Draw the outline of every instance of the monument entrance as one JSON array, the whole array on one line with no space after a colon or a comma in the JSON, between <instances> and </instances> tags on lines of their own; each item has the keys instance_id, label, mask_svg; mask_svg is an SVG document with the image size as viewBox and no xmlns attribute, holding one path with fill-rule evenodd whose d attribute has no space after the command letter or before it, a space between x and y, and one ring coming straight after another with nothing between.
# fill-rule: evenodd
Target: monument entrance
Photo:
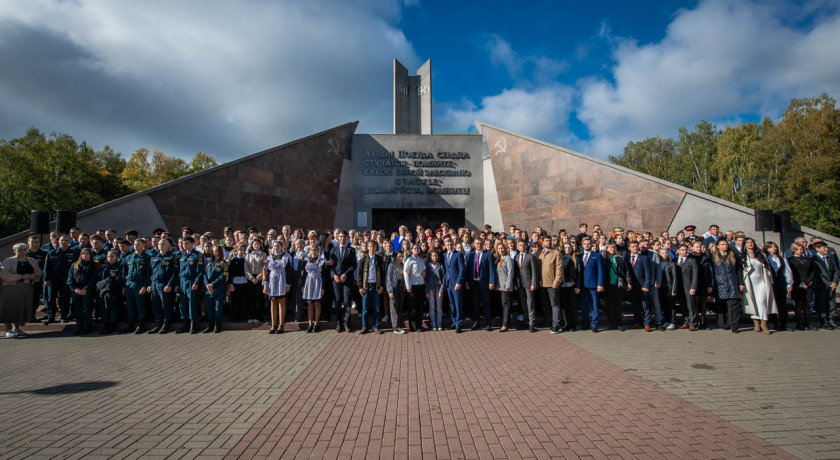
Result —
<instances>
[{"instance_id":1,"label":"monument entrance","mask_svg":"<svg viewBox=\"0 0 840 460\"><path fill-rule=\"evenodd\" d=\"M446 222L452 227L463 227L465 224L465 209L461 208L446 208L442 209L424 208L402 209L404 208L381 208L372 210L372 227L376 229L383 229L387 231L396 231L400 225L407 225L413 233L415 225L421 225L425 228L438 229L442 222Z\"/></svg>"}]
</instances>

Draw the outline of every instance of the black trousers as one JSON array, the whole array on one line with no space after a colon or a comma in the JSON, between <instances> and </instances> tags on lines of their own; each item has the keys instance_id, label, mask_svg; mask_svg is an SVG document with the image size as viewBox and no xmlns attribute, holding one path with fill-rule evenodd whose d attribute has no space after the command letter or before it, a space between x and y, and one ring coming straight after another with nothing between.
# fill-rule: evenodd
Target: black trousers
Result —
<instances>
[{"instance_id":1,"label":"black trousers","mask_svg":"<svg viewBox=\"0 0 840 460\"><path fill-rule=\"evenodd\" d=\"M348 279L348 280L342 283L333 281L335 300L335 309L337 325L342 325L349 326L351 314L352 302L353 281Z\"/></svg>"},{"instance_id":2,"label":"black trousers","mask_svg":"<svg viewBox=\"0 0 840 460\"><path fill-rule=\"evenodd\" d=\"M604 298L607 316L608 326L617 328L621 327L623 322L623 304L624 290L619 289L617 285L612 285L608 284L605 288Z\"/></svg>"},{"instance_id":3,"label":"black trousers","mask_svg":"<svg viewBox=\"0 0 840 460\"><path fill-rule=\"evenodd\" d=\"M406 292L406 294L408 309L407 316L409 321L410 329L414 330L419 329L422 325L422 320L425 303L425 285L411 285L411 293Z\"/></svg>"},{"instance_id":4,"label":"black trousers","mask_svg":"<svg viewBox=\"0 0 840 460\"><path fill-rule=\"evenodd\" d=\"M578 324L577 319L580 302L580 294L575 294L575 286L563 287L559 288L559 300L561 308L563 311L566 323L565 329L574 330Z\"/></svg>"},{"instance_id":5,"label":"black trousers","mask_svg":"<svg viewBox=\"0 0 840 460\"><path fill-rule=\"evenodd\" d=\"M813 288L814 311L819 317L821 327L831 318L830 303L830 296L832 295L832 291L827 287L819 286Z\"/></svg>"},{"instance_id":6,"label":"black trousers","mask_svg":"<svg viewBox=\"0 0 840 460\"><path fill-rule=\"evenodd\" d=\"M770 316L775 316L774 321L776 330L784 330L787 328L788 320L787 291L786 286L780 283L773 285L774 298L778 313L779 314Z\"/></svg>"},{"instance_id":7,"label":"black trousers","mask_svg":"<svg viewBox=\"0 0 840 460\"><path fill-rule=\"evenodd\" d=\"M247 306L246 302L248 295L249 283L245 283L243 284L232 284L231 286L233 290L231 293L231 320L237 322L245 320L247 312Z\"/></svg>"},{"instance_id":8,"label":"black trousers","mask_svg":"<svg viewBox=\"0 0 840 460\"><path fill-rule=\"evenodd\" d=\"M737 329L741 314L742 306L742 301L739 297L735 299L717 299L716 304L718 305L719 315L726 310L728 319L728 325L731 330ZM719 324L720 326L720 319Z\"/></svg>"},{"instance_id":9,"label":"black trousers","mask_svg":"<svg viewBox=\"0 0 840 460\"><path fill-rule=\"evenodd\" d=\"M255 284L249 281L248 285L246 303L246 312L249 319L255 319L262 320L263 317L264 295L262 291L263 287L260 283Z\"/></svg>"}]
</instances>

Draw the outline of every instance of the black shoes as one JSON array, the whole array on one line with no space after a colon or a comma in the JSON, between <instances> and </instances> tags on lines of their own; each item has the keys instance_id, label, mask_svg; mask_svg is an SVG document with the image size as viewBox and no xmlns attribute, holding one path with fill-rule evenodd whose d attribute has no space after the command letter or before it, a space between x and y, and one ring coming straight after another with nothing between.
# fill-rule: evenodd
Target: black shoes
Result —
<instances>
[{"instance_id":1,"label":"black shoes","mask_svg":"<svg viewBox=\"0 0 840 460\"><path fill-rule=\"evenodd\" d=\"M221 320L215 320L213 331L215 333L220 333L221 331ZM282 332L282 330L278 331L281 332Z\"/></svg>"},{"instance_id":2,"label":"black shoes","mask_svg":"<svg viewBox=\"0 0 840 460\"><path fill-rule=\"evenodd\" d=\"M479 328L479 324L478 320L476 320L471 327L470 330L478 330Z\"/></svg>"},{"instance_id":3,"label":"black shoes","mask_svg":"<svg viewBox=\"0 0 840 460\"><path fill-rule=\"evenodd\" d=\"M594 333L598 333L599 332L597 327L593 327L592 329L591 327L591 331Z\"/></svg>"},{"instance_id":4,"label":"black shoes","mask_svg":"<svg viewBox=\"0 0 840 460\"><path fill-rule=\"evenodd\" d=\"M529 332L532 333L536 333L537 331L536 327L532 326L529 326Z\"/></svg>"},{"instance_id":5,"label":"black shoes","mask_svg":"<svg viewBox=\"0 0 840 460\"><path fill-rule=\"evenodd\" d=\"M165 334L169 332L169 327L167 322L163 322L161 326L158 333L161 334Z\"/></svg>"},{"instance_id":6,"label":"black shoes","mask_svg":"<svg viewBox=\"0 0 840 460\"><path fill-rule=\"evenodd\" d=\"M190 326L188 321L183 319L181 328L175 331L175 334L181 334L185 333L190 332Z\"/></svg>"},{"instance_id":7,"label":"black shoes","mask_svg":"<svg viewBox=\"0 0 840 460\"><path fill-rule=\"evenodd\" d=\"M158 334L161 329L161 325L157 325L159 326L156 326L147 332L149 334Z\"/></svg>"},{"instance_id":8,"label":"black shoes","mask_svg":"<svg viewBox=\"0 0 840 460\"><path fill-rule=\"evenodd\" d=\"M336 329L337 333L341 333L345 331L345 326L343 324L339 324Z\"/></svg>"},{"instance_id":9,"label":"black shoes","mask_svg":"<svg viewBox=\"0 0 840 460\"><path fill-rule=\"evenodd\" d=\"M456 333L458 334L462 333L462 331L461 327L456 327L455 330Z\"/></svg>"},{"instance_id":10,"label":"black shoes","mask_svg":"<svg viewBox=\"0 0 840 460\"><path fill-rule=\"evenodd\" d=\"M143 322L139 323L134 331L134 334L137 335L142 334L144 331L142 323Z\"/></svg>"},{"instance_id":11,"label":"black shoes","mask_svg":"<svg viewBox=\"0 0 840 460\"><path fill-rule=\"evenodd\" d=\"M189 333L191 334L195 334L199 333L199 332L196 326L197 326L196 322L195 320L191 320L190 323Z\"/></svg>"}]
</instances>

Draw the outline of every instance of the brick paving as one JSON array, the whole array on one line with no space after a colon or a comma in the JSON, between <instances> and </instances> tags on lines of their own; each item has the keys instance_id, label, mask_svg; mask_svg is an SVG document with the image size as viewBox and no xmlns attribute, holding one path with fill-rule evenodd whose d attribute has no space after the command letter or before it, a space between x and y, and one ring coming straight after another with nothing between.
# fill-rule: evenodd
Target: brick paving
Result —
<instances>
[{"instance_id":1,"label":"brick paving","mask_svg":"<svg viewBox=\"0 0 840 460\"><path fill-rule=\"evenodd\" d=\"M834 331L773 333L770 337L748 331L736 335L726 331L714 330L697 332L677 331L646 333L639 331L567 334L565 338L634 374L687 401L696 404L802 458L840 458L840 365L835 354L840 347L840 332Z\"/></svg>"},{"instance_id":2,"label":"brick paving","mask_svg":"<svg viewBox=\"0 0 840 460\"><path fill-rule=\"evenodd\" d=\"M790 454L714 414L604 360L563 338L544 331L534 335L523 331L505 333L478 331L457 335L450 331L405 335L339 335L264 414L232 450L228 458L318 457L323 458L534 458L564 457L621 458L729 458L743 456L770 458L793 458ZM603 332L592 340L610 336Z\"/></svg>"},{"instance_id":3,"label":"brick paving","mask_svg":"<svg viewBox=\"0 0 840 460\"><path fill-rule=\"evenodd\" d=\"M141 336L70 337L57 333L32 334L28 339L0 339L0 360L3 364L0 377L0 452L2 458L216 458L225 456L334 337L334 333L269 335L263 331L229 331L221 334Z\"/></svg>"}]
</instances>

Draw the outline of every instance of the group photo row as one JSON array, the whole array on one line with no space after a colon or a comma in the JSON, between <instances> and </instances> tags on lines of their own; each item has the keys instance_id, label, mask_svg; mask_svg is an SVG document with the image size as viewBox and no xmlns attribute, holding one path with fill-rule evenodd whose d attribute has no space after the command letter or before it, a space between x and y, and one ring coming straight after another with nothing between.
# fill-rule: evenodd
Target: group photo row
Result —
<instances>
[{"instance_id":1,"label":"group photo row","mask_svg":"<svg viewBox=\"0 0 840 460\"><path fill-rule=\"evenodd\" d=\"M177 235L160 228L145 236L133 230L71 228L67 234L52 232L44 245L37 233L16 245L0 267L0 323L5 324L5 338L26 337L26 323L74 323L72 335L124 333L221 333L225 323L251 323L252 327L268 325L270 334L284 334L290 321L310 334L333 322L337 332L383 333L386 328L395 333L453 330L525 331L558 334L581 330L654 331L723 329L737 334L745 325L754 332L832 330L837 327L836 291L840 278L840 261L835 250L819 237L799 237L787 248L770 241L760 244L739 230L723 230L714 223L701 235L692 224L673 235L581 224L577 230L535 228L529 231L511 224L507 229L451 227L445 222L435 228L401 226L394 230L306 230L285 225L267 229L225 227L221 235L184 228Z\"/></svg>"}]
</instances>

